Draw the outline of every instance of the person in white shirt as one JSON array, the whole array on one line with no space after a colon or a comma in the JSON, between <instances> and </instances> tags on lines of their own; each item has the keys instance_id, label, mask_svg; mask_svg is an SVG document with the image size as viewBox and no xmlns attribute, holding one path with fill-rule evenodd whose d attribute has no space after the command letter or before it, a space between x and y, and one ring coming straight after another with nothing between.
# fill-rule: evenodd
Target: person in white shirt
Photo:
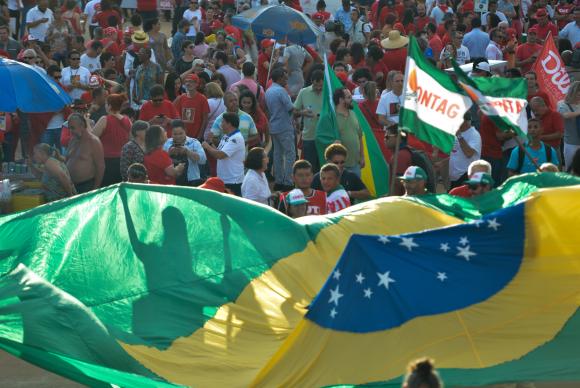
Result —
<instances>
[{"instance_id":1,"label":"person in white shirt","mask_svg":"<svg viewBox=\"0 0 580 388\"><path fill-rule=\"evenodd\" d=\"M482 25L484 26L488 26L488 18L490 14L496 14L500 20L501 21L509 22L505 14L500 11L497 10L498 6L497 1L495 0L490 0L488 6L488 12L487 12L481 17Z\"/></svg>"},{"instance_id":2,"label":"person in white shirt","mask_svg":"<svg viewBox=\"0 0 580 388\"><path fill-rule=\"evenodd\" d=\"M47 32L54 19L53 12L48 7L48 0L38 0L37 6L30 9L26 15L26 26L30 34L37 40L44 42L46 38Z\"/></svg>"},{"instance_id":3,"label":"person in white shirt","mask_svg":"<svg viewBox=\"0 0 580 388\"><path fill-rule=\"evenodd\" d=\"M321 185L327 196L327 214L334 213L351 206L350 199L347 192L340 183L341 174L338 166L332 163L327 163L320 169L320 179Z\"/></svg>"},{"instance_id":4,"label":"person in white shirt","mask_svg":"<svg viewBox=\"0 0 580 388\"><path fill-rule=\"evenodd\" d=\"M464 181L468 179L468 168L471 163L479 159L481 155L482 140L478 131L472 125L471 118L471 114L469 111L464 114L464 119L456 135L454 146L450 155L449 168L449 179L451 182L451 189L463 185Z\"/></svg>"},{"instance_id":5,"label":"person in white shirt","mask_svg":"<svg viewBox=\"0 0 580 388\"><path fill-rule=\"evenodd\" d=\"M559 37L567 39L572 43L572 47L577 47L576 46L580 41L580 7L576 7L574 11L574 20L566 25L559 33Z\"/></svg>"},{"instance_id":6,"label":"person in white shirt","mask_svg":"<svg viewBox=\"0 0 580 388\"><path fill-rule=\"evenodd\" d=\"M238 128L239 124L239 116L235 113L226 112L222 116L222 121L221 126L224 133L217 148L208 142L204 141L202 145L207 154L217 159L217 176L224 181L226 187L232 191L236 196L241 196L241 188L244 176L245 143L242 135Z\"/></svg>"},{"instance_id":7,"label":"person in white shirt","mask_svg":"<svg viewBox=\"0 0 580 388\"><path fill-rule=\"evenodd\" d=\"M462 44L464 36L462 32L458 31L454 31L451 33L452 43L455 49L455 60L459 65L463 65L467 63L471 60L470 53L468 48ZM441 60L443 60L444 54L444 49L441 54Z\"/></svg>"},{"instance_id":8,"label":"person in white shirt","mask_svg":"<svg viewBox=\"0 0 580 388\"><path fill-rule=\"evenodd\" d=\"M90 0L85 6L83 14L83 18L85 21L85 23L89 25L89 33L91 38L95 37L94 36L94 29L98 26L98 22L94 21L93 22L93 18L97 12L98 5L100 5L101 0Z\"/></svg>"},{"instance_id":9,"label":"person in white shirt","mask_svg":"<svg viewBox=\"0 0 580 388\"><path fill-rule=\"evenodd\" d=\"M69 54L69 60L70 66L63 68L61 72L61 79L62 83L72 100L80 99L84 91L89 90L89 81L91 74L89 70L81 66L80 65L80 52L72 50Z\"/></svg>"},{"instance_id":10,"label":"person in white shirt","mask_svg":"<svg viewBox=\"0 0 580 388\"><path fill-rule=\"evenodd\" d=\"M399 122L399 112L404 100L403 91L403 83L404 77L401 72L396 72L393 77L391 83L391 91L381 95L376 111L379 121L382 125L387 126Z\"/></svg>"},{"instance_id":11,"label":"person in white shirt","mask_svg":"<svg viewBox=\"0 0 580 388\"><path fill-rule=\"evenodd\" d=\"M93 73L101 68L100 55L103 49L103 45L101 41L94 40L90 45L89 49L85 53L81 55L80 63L82 67L86 68L92 73Z\"/></svg>"},{"instance_id":12,"label":"person in white shirt","mask_svg":"<svg viewBox=\"0 0 580 388\"><path fill-rule=\"evenodd\" d=\"M255 147L250 150L246 158L245 165L247 172L242 183L241 192L242 190L242 197L253 201L268 205L272 194L265 173L268 166L269 160L268 156L263 148L259 147Z\"/></svg>"},{"instance_id":13,"label":"person in white shirt","mask_svg":"<svg viewBox=\"0 0 580 388\"><path fill-rule=\"evenodd\" d=\"M495 29L490 32L490 41L486 49L486 58L489 60L503 60L503 53L501 49L500 43L504 37L503 32L499 29Z\"/></svg>"},{"instance_id":14,"label":"person in white shirt","mask_svg":"<svg viewBox=\"0 0 580 388\"><path fill-rule=\"evenodd\" d=\"M190 26L189 30L185 36L191 37L195 37L195 36L199 30L202 20L202 13L199 7L198 0L190 0L190 8L186 10L183 14L183 19L190 21Z\"/></svg>"}]
</instances>

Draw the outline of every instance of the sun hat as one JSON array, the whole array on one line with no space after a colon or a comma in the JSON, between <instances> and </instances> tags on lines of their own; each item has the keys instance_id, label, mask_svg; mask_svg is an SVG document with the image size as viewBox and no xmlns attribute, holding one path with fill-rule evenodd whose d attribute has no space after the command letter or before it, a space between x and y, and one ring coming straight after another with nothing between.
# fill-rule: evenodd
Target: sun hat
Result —
<instances>
[{"instance_id":1,"label":"sun hat","mask_svg":"<svg viewBox=\"0 0 580 388\"><path fill-rule=\"evenodd\" d=\"M138 44L143 44L149 42L149 38L148 34L143 31L136 31L132 34L131 38L132 42Z\"/></svg>"},{"instance_id":2,"label":"sun hat","mask_svg":"<svg viewBox=\"0 0 580 388\"><path fill-rule=\"evenodd\" d=\"M409 38L401 35L401 31L395 29L390 31L387 38L381 41L381 46L386 49L396 49L401 48L407 45L409 41Z\"/></svg>"}]
</instances>

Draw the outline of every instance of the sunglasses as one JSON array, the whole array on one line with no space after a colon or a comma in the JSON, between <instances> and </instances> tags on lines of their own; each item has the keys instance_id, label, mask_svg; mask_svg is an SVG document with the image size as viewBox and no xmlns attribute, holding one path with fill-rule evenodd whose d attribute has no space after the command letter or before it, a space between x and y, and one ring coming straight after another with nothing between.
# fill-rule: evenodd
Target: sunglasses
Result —
<instances>
[{"instance_id":1,"label":"sunglasses","mask_svg":"<svg viewBox=\"0 0 580 388\"><path fill-rule=\"evenodd\" d=\"M80 60L80 57L76 57L72 58L72 57L68 59L73 60Z\"/></svg>"},{"instance_id":2,"label":"sunglasses","mask_svg":"<svg viewBox=\"0 0 580 388\"><path fill-rule=\"evenodd\" d=\"M162 97L161 99L152 99L153 102L163 102L163 101Z\"/></svg>"}]
</instances>

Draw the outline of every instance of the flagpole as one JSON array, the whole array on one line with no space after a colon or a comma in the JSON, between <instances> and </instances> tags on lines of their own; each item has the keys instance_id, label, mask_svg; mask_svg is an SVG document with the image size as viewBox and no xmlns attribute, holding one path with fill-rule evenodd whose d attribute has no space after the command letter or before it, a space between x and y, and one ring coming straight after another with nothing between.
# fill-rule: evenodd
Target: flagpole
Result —
<instances>
[{"instance_id":1,"label":"flagpole","mask_svg":"<svg viewBox=\"0 0 580 388\"><path fill-rule=\"evenodd\" d=\"M533 164L536 168L537 172L540 172L540 166L525 147L523 143L519 137L517 136L516 135L515 140L517 143L519 148L522 149L522 150L528 158Z\"/></svg>"},{"instance_id":2,"label":"flagpole","mask_svg":"<svg viewBox=\"0 0 580 388\"><path fill-rule=\"evenodd\" d=\"M397 132L396 141L395 145L395 149L393 157L391 176L391 180L389 190L389 196L393 196L394 195L394 191L395 181L397 178L396 174L398 167L398 161L399 151L401 139L401 131L398 127Z\"/></svg>"},{"instance_id":3,"label":"flagpole","mask_svg":"<svg viewBox=\"0 0 580 388\"><path fill-rule=\"evenodd\" d=\"M273 49L272 49L269 65L266 82L265 89L267 88L268 82L270 76L272 65L273 58L274 54L276 48L275 47L277 43L277 40L274 39ZM259 63L258 65L260 65Z\"/></svg>"}]
</instances>

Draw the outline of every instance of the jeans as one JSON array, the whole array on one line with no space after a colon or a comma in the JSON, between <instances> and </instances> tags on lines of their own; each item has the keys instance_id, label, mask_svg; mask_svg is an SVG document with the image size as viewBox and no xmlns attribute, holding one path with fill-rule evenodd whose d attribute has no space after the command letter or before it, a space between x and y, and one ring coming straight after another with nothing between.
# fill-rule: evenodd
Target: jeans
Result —
<instances>
[{"instance_id":1,"label":"jeans","mask_svg":"<svg viewBox=\"0 0 580 388\"><path fill-rule=\"evenodd\" d=\"M273 162L275 182L282 185L289 186L293 186L292 175L292 169L293 165L296 160L296 148L294 132L292 131L286 131L278 134L271 134L273 145L273 154L274 164Z\"/></svg>"},{"instance_id":2,"label":"jeans","mask_svg":"<svg viewBox=\"0 0 580 388\"><path fill-rule=\"evenodd\" d=\"M315 175L319 170L320 168L317 148L314 140L303 140L302 151L303 149L303 158L311 163L313 172Z\"/></svg>"},{"instance_id":3,"label":"jeans","mask_svg":"<svg viewBox=\"0 0 580 388\"><path fill-rule=\"evenodd\" d=\"M47 128L42 134L40 139L40 143L45 143L55 148L60 152L61 150L61 142L60 144L61 132L62 128L60 127L58 128Z\"/></svg>"}]
</instances>

